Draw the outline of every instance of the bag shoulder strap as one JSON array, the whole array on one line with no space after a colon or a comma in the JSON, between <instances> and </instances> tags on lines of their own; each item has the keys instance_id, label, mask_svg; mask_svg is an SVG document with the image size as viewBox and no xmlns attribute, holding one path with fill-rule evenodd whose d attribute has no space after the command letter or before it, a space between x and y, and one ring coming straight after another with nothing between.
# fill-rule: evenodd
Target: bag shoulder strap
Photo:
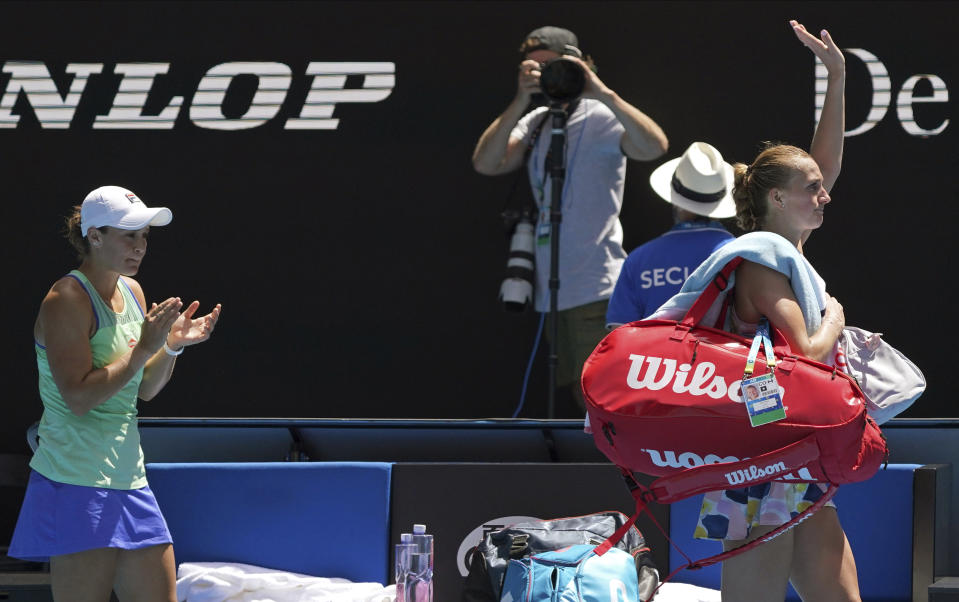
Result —
<instances>
[{"instance_id":1,"label":"bag shoulder strap","mask_svg":"<svg viewBox=\"0 0 959 602\"><path fill-rule=\"evenodd\" d=\"M730 304L734 296L732 289L725 296L717 319L713 326L714 329L723 330L726 322L726 318L730 308Z\"/></svg>"},{"instance_id":2,"label":"bag shoulder strap","mask_svg":"<svg viewBox=\"0 0 959 602\"><path fill-rule=\"evenodd\" d=\"M738 256L730 260L714 277L687 312L682 320L677 324L676 331L672 338L681 341L688 331L700 324L720 293L726 290L733 272L743 263L744 257ZM779 329L771 327L771 336L776 352L784 357L793 355L791 348L784 336ZM728 293L724 300L716 322L713 328L722 331L725 321L726 314L729 308L730 296Z\"/></svg>"},{"instance_id":3,"label":"bag shoulder strap","mask_svg":"<svg viewBox=\"0 0 959 602\"><path fill-rule=\"evenodd\" d=\"M712 281L703 291L687 312L681 323L690 327L690 328L700 323L707 312L717 298L719 294L727 288L730 278L733 273L744 260L740 255L731 260L724 266L720 272L715 275Z\"/></svg>"}]
</instances>

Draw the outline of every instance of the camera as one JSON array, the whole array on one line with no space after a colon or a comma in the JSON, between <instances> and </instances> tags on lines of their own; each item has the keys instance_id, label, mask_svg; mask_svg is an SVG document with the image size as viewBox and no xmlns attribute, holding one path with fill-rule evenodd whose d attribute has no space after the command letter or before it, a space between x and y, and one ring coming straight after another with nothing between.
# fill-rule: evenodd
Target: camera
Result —
<instances>
[{"instance_id":1,"label":"camera","mask_svg":"<svg viewBox=\"0 0 959 602\"><path fill-rule=\"evenodd\" d=\"M555 58L541 64L540 86L543 93L549 101L559 103L571 102L582 94L586 81L586 76L581 66L576 62L560 58Z\"/></svg>"},{"instance_id":2,"label":"camera","mask_svg":"<svg viewBox=\"0 0 959 602\"><path fill-rule=\"evenodd\" d=\"M532 216L528 211L518 215L503 215L508 224L513 222L509 254L507 264L506 277L501 285L499 297L503 302L506 310L518 312L522 311L532 303L534 287L535 249L534 225Z\"/></svg>"}]
</instances>

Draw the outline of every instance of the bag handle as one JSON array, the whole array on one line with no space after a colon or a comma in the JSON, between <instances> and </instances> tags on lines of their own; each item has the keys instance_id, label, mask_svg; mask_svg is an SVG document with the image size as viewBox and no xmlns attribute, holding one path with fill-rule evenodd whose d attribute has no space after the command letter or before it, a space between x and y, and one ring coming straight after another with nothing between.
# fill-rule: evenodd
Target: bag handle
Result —
<instances>
[{"instance_id":1,"label":"bag handle","mask_svg":"<svg viewBox=\"0 0 959 602\"><path fill-rule=\"evenodd\" d=\"M675 474L658 478L650 486L650 493L653 500L662 503L671 503L707 491L746 487L776 479L772 475L786 475L818 460L820 453L815 433L800 440L776 450L735 462L702 465L684 470ZM807 479L795 478L795 482L811 482Z\"/></svg>"}]
</instances>

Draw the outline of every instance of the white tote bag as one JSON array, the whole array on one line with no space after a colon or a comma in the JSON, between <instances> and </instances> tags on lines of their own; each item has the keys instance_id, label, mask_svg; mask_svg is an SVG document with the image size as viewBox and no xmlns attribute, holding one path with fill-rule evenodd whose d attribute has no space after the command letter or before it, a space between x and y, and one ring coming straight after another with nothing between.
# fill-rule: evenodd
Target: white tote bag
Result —
<instances>
[{"instance_id":1,"label":"white tote bag","mask_svg":"<svg viewBox=\"0 0 959 602\"><path fill-rule=\"evenodd\" d=\"M926 388L926 381L918 367L901 353L881 338L881 333L874 333L852 326L846 326L839 340L846 362L845 371L856 379L867 400L867 412L878 424L882 424L910 407Z\"/></svg>"}]
</instances>

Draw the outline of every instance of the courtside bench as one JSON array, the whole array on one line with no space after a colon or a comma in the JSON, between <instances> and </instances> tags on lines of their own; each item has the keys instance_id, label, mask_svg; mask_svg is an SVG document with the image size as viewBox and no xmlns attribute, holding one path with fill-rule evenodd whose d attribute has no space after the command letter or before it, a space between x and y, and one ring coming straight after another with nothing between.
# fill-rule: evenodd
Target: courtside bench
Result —
<instances>
[{"instance_id":1,"label":"courtside bench","mask_svg":"<svg viewBox=\"0 0 959 602\"><path fill-rule=\"evenodd\" d=\"M369 462L252 462L148 464L148 477L176 541L177 562L236 562L324 577L341 577L357 582L390 583L390 504L393 464ZM891 464L867 482L841 486L835 500L857 562L863 601L928 601L928 589L938 575L936 566L946 566L945 556L951 470L949 465ZM701 495L670 505L668 527L670 536L693 560L718 552L718 543L693 540L691 536L698 515ZM678 574L674 580L719 589L719 565ZM457 497L472 493L452 490L446 492L446 505L457 508ZM669 571L683 563L681 555L669 549ZM799 599L792 591L789 600Z\"/></svg>"}]
</instances>

